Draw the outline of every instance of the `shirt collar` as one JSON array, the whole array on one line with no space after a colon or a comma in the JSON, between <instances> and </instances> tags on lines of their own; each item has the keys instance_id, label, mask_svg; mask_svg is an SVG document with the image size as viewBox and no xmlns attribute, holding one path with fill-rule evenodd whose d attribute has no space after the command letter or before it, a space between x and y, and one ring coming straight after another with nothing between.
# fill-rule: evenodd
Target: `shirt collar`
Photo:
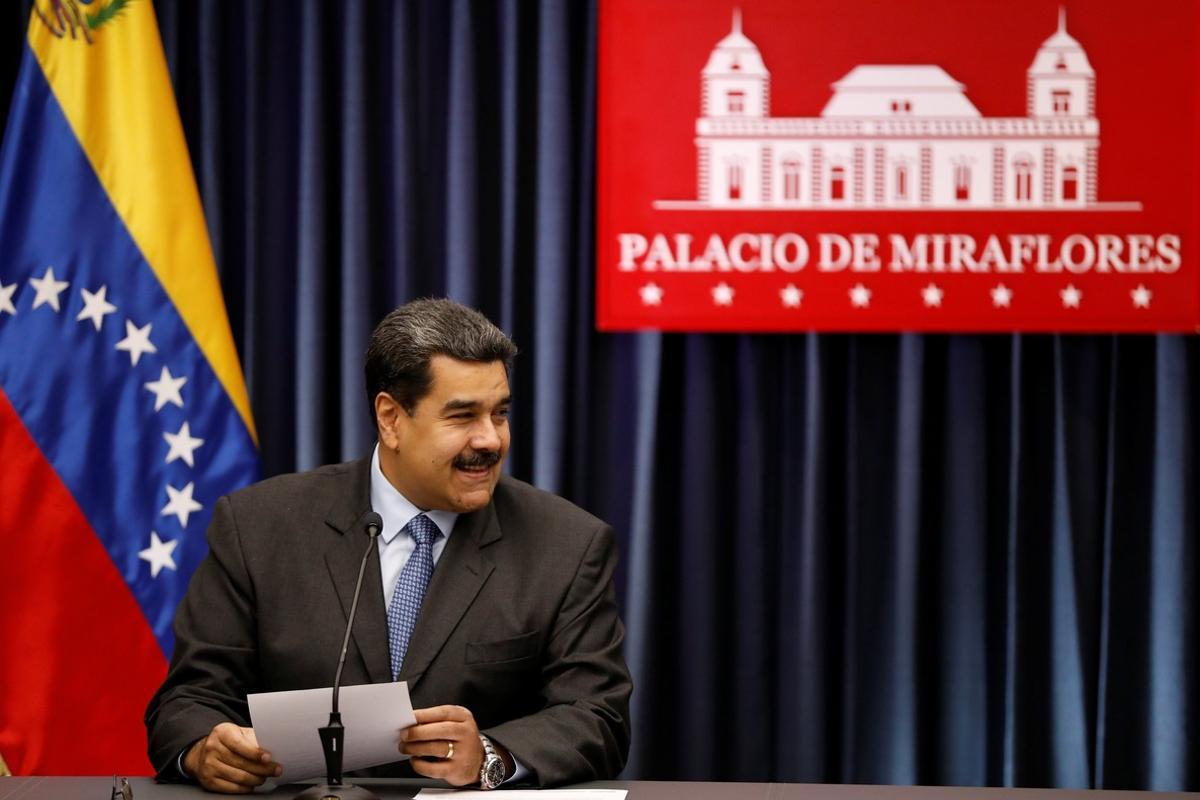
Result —
<instances>
[{"instance_id":1,"label":"shirt collar","mask_svg":"<svg viewBox=\"0 0 1200 800\"><path fill-rule=\"evenodd\" d=\"M448 540L458 516L455 512L440 510L423 510L417 507L392 485L382 472L379 455L379 447L378 442L372 455L370 481L370 496L372 509L380 514L384 524L380 536L386 544L390 543L401 530L416 516L423 513L435 523L444 536Z\"/></svg>"}]
</instances>

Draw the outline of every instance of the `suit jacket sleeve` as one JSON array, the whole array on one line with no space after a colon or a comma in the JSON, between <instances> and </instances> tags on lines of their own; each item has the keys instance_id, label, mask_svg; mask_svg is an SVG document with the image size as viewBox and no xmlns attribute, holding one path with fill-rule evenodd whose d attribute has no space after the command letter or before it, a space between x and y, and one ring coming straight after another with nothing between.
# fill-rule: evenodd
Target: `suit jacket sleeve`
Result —
<instances>
[{"instance_id":1,"label":"suit jacket sleeve","mask_svg":"<svg viewBox=\"0 0 1200 800\"><path fill-rule=\"evenodd\" d=\"M243 726L250 725L246 695L257 683L253 586L247 570L232 506L227 496L217 502L208 532L210 554L199 566L175 617L174 628L176 644L166 680L149 703L146 714L149 756L161 780L179 779L174 763L179 753L193 742L207 735L216 724L229 721Z\"/></svg>"},{"instance_id":2,"label":"suit jacket sleeve","mask_svg":"<svg viewBox=\"0 0 1200 800\"><path fill-rule=\"evenodd\" d=\"M617 611L612 580L616 557L613 530L602 524L593 534L558 612L548 641L542 688L543 708L536 713L491 727L483 732L509 749L536 777L537 784L543 786L582 781L615 778L625 764L629 747L629 701L633 686L622 653L624 630Z\"/></svg>"}]
</instances>

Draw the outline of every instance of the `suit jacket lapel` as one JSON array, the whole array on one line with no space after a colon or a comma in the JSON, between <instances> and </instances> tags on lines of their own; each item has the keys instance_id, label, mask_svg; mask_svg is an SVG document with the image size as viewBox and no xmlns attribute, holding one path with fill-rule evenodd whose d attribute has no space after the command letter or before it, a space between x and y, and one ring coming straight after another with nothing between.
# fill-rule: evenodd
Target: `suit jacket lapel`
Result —
<instances>
[{"instance_id":1,"label":"suit jacket lapel","mask_svg":"<svg viewBox=\"0 0 1200 800\"><path fill-rule=\"evenodd\" d=\"M325 560L343 611L344 618L348 619L361 560L369 542L365 529L365 520L370 511L370 456L350 465L342 489L338 491L326 518L326 524L342 534L326 551ZM371 682L386 682L391 680L386 611L384 604L379 558L377 552L367 561L352 636Z\"/></svg>"},{"instance_id":2,"label":"suit jacket lapel","mask_svg":"<svg viewBox=\"0 0 1200 800\"><path fill-rule=\"evenodd\" d=\"M500 527L491 503L481 510L460 516L433 573L423 601L420 614L411 637L399 680L408 680L410 692L439 653L495 568L494 564L485 556L483 548L501 537Z\"/></svg>"}]
</instances>

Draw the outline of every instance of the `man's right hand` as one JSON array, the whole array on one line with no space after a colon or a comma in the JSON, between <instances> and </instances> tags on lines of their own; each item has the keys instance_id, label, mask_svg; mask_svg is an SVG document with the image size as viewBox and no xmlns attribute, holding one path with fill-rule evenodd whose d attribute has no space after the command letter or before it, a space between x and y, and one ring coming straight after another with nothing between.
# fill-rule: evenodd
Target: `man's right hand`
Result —
<instances>
[{"instance_id":1,"label":"man's right hand","mask_svg":"<svg viewBox=\"0 0 1200 800\"><path fill-rule=\"evenodd\" d=\"M229 722L217 724L208 735L191 746L183 760L183 766L188 775L195 778L204 789L226 793L248 793L268 779L282 775L282 767L274 762L269 754L258 745L253 728L241 727Z\"/></svg>"}]
</instances>

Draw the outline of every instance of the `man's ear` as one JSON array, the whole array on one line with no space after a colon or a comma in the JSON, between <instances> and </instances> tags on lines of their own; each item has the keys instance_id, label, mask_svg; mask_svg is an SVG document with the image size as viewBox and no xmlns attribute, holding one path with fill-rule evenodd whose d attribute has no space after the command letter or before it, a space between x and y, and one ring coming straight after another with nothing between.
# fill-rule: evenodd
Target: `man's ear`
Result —
<instances>
[{"instance_id":1,"label":"man's ear","mask_svg":"<svg viewBox=\"0 0 1200 800\"><path fill-rule=\"evenodd\" d=\"M376 395L374 404L379 438L383 446L391 450L396 450L400 447L401 427L408 415L401 405L388 392L381 392Z\"/></svg>"}]
</instances>

